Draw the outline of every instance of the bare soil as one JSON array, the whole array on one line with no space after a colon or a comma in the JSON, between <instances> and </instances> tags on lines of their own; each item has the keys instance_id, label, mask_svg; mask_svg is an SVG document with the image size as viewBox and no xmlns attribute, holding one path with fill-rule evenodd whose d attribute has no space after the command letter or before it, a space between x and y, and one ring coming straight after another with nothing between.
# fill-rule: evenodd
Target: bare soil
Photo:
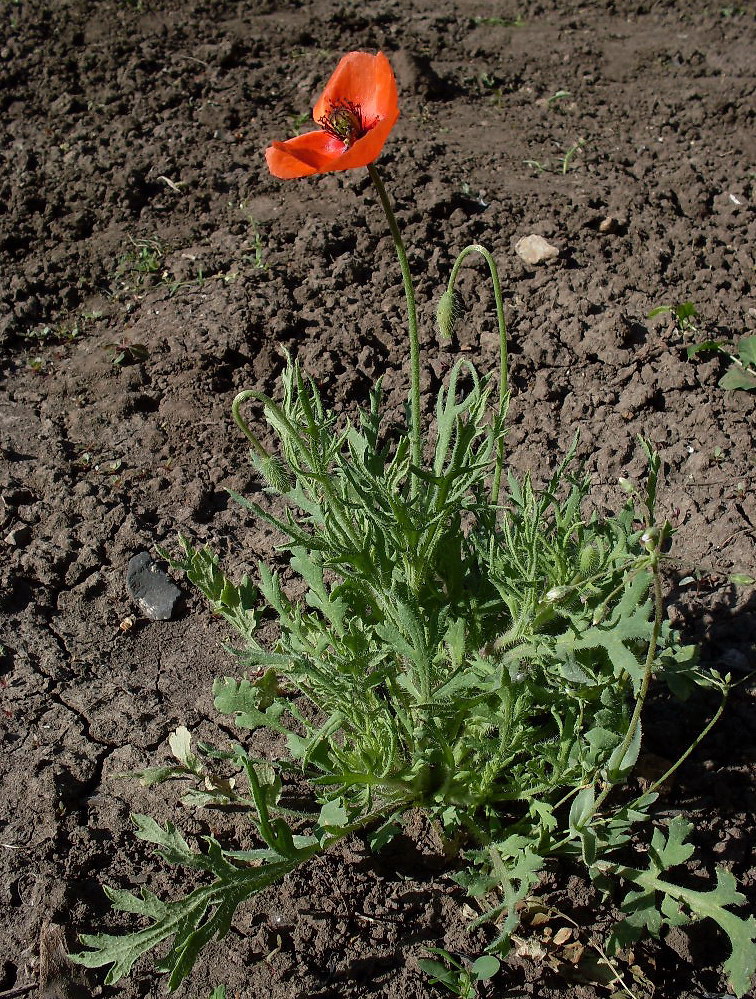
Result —
<instances>
[{"instance_id":1,"label":"bare soil","mask_svg":"<svg viewBox=\"0 0 756 999\"><path fill-rule=\"evenodd\" d=\"M211 681L237 668L221 644L232 637L184 581L184 606L171 622L141 619L124 586L129 557L160 544L175 550L178 531L212 545L235 575L270 557L277 539L229 501L228 488L254 495L261 489L228 412L235 392L250 385L275 394L283 347L298 356L336 408L352 413L381 374L397 414L407 393L401 280L385 224L364 170L283 184L269 176L261 153L269 140L293 135L343 51L385 50L398 73L402 115L379 164L396 204L418 283L424 347L424 405L460 350L486 370L496 365L494 307L481 270L470 264L462 283L469 314L452 345L437 342L432 306L458 250L480 240L497 256L505 287L512 356L511 463L540 477L559 460L577 429L599 505L619 506L618 477L643 473L637 434L651 440L665 462L661 510L675 522L678 569L668 576L669 613L709 664L743 677L754 667L755 590L728 582L731 571L756 574L754 393L724 391L717 383L727 364L716 354L687 360L686 345L754 333L755 138L753 10L714 2L534 2L290 0L5 0L0 9L2 395L0 399L1 622L0 992L48 976L40 995L157 996L164 987L148 960L114 988L89 972L74 989L72 969L50 972L47 923L60 925L72 949L78 934L136 924L112 913L99 885L142 886L170 898L190 888L133 837L130 811L174 821L189 838L214 828L215 816L178 806L180 786L148 790L118 775L167 758L166 737L179 723L214 743L239 738L212 709ZM403 838L377 858L356 838L239 911L231 937L208 948L182 993L204 999L220 983L237 997L422 997L440 995L416 967L427 945L474 954L482 938L468 935L466 899L451 881L433 829L414 816ZM682 813L694 823L698 860L689 873L705 884L718 862L731 869L754 898L754 688L746 682L733 694L723 723L686 763L661 804L663 815ZM620 965L630 989L664 999L699 999L727 992L720 968L727 949L715 926L702 924L641 945ZM571 964L539 927L481 995L593 998L610 994L587 961ZM541 894L579 926L579 940L604 939L611 909L568 869L552 869ZM645 732L648 752L673 760L716 706L701 698L681 708L658 693ZM560 250L549 265L526 266L513 251L518 239L540 233ZM652 307L689 302L700 312L696 330L681 331L669 315L647 319ZM248 825L232 815L222 834L248 843Z\"/></svg>"}]
</instances>

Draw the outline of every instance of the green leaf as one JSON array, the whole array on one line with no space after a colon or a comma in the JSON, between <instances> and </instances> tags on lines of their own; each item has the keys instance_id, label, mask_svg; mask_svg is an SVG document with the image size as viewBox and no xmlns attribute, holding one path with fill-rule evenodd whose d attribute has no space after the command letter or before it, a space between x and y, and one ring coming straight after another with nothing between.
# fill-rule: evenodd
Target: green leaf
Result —
<instances>
[{"instance_id":1,"label":"green leaf","mask_svg":"<svg viewBox=\"0 0 756 999\"><path fill-rule=\"evenodd\" d=\"M217 678L213 685L214 705L220 713L235 715L235 724L242 728L255 729L259 727L267 727L282 734L289 734L289 729L278 720L287 708L283 702L276 701L263 711L258 708L263 691L250 681L245 679L238 681L231 677Z\"/></svg>"},{"instance_id":2,"label":"green leaf","mask_svg":"<svg viewBox=\"0 0 756 999\"><path fill-rule=\"evenodd\" d=\"M686 349L688 359L690 359L702 351L719 350L724 346L724 341L719 341L710 340L697 344L688 346Z\"/></svg>"},{"instance_id":3,"label":"green leaf","mask_svg":"<svg viewBox=\"0 0 756 999\"><path fill-rule=\"evenodd\" d=\"M606 771L607 779L613 783L618 783L627 779L635 765L639 755L642 739L642 727L639 719L631 740L628 746L623 750L621 742L612 753L606 765Z\"/></svg>"},{"instance_id":4,"label":"green leaf","mask_svg":"<svg viewBox=\"0 0 756 999\"><path fill-rule=\"evenodd\" d=\"M332 828L339 829L348 823L348 814L341 799L337 798L327 802L322 806L318 823L321 828L328 829Z\"/></svg>"},{"instance_id":5,"label":"green leaf","mask_svg":"<svg viewBox=\"0 0 756 999\"><path fill-rule=\"evenodd\" d=\"M752 585L756 584L756 578L746 574L737 573L729 576L729 581L738 585Z\"/></svg>"},{"instance_id":6,"label":"green leaf","mask_svg":"<svg viewBox=\"0 0 756 999\"><path fill-rule=\"evenodd\" d=\"M756 336L742 337L738 344L738 355L743 364L756 368Z\"/></svg>"},{"instance_id":7,"label":"green leaf","mask_svg":"<svg viewBox=\"0 0 756 999\"><path fill-rule=\"evenodd\" d=\"M749 370L745 370L737 365L733 364L719 381L719 386L727 390L744 390L748 391L756 389L756 373Z\"/></svg>"},{"instance_id":8,"label":"green leaf","mask_svg":"<svg viewBox=\"0 0 756 999\"><path fill-rule=\"evenodd\" d=\"M666 917L675 926L685 920L686 914L682 906L697 917L713 919L731 940L732 952L724 967L736 996L741 997L748 993L756 968L756 918L752 915L745 920L729 910L726 906L740 906L747 900L738 890L732 873L720 868L716 870L717 886L709 891L702 891L680 886L660 877L666 868L684 863L691 857L692 846L684 842L693 826L678 815L669 824L667 836L659 829L655 830L649 854L650 862L648 870L629 868L598 861L593 868L601 872L613 872L634 885L637 890L629 893L621 906L628 914L623 927L615 929L614 944L619 945L639 927L645 926L657 934ZM660 908L655 907L657 894L663 896Z\"/></svg>"},{"instance_id":9,"label":"green leaf","mask_svg":"<svg viewBox=\"0 0 756 999\"><path fill-rule=\"evenodd\" d=\"M500 960L493 955L483 955L474 961L470 969L471 973L479 981L487 981L497 974L501 966Z\"/></svg>"},{"instance_id":10,"label":"green leaf","mask_svg":"<svg viewBox=\"0 0 756 999\"><path fill-rule=\"evenodd\" d=\"M167 954L158 964L158 969L168 973L168 990L173 992L191 970L202 947L216 937L222 937L228 932L235 910L244 900L281 878L297 866L296 862L282 862L254 868L237 868L224 859L217 842L208 837L209 850L204 863L191 865L209 868L217 875L212 884L200 887L184 898L174 902L163 903L155 896L143 889L141 898L117 889L105 889L115 908L148 917L153 923L147 928L124 934L83 934L80 939L87 950L69 956L75 962L91 969L111 965L104 984L112 985L128 974L141 956L168 939L174 938Z\"/></svg>"},{"instance_id":11,"label":"green leaf","mask_svg":"<svg viewBox=\"0 0 756 999\"><path fill-rule=\"evenodd\" d=\"M164 782L171 779L184 779L192 774L183 766L163 766L149 768L126 775L138 778L141 785L145 787L150 787Z\"/></svg>"},{"instance_id":12,"label":"green leaf","mask_svg":"<svg viewBox=\"0 0 756 999\"><path fill-rule=\"evenodd\" d=\"M570 810L568 822L570 830L574 833L579 832L583 827L593 817L595 802L595 795L594 786L590 785L579 792L574 799Z\"/></svg>"},{"instance_id":13,"label":"green leaf","mask_svg":"<svg viewBox=\"0 0 756 999\"><path fill-rule=\"evenodd\" d=\"M431 978L431 984L442 984L451 990L459 994L457 986L458 978L458 974L447 968L438 961L428 958L419 958L417 962L421 970Z\"/></svg>"}]
</instances>

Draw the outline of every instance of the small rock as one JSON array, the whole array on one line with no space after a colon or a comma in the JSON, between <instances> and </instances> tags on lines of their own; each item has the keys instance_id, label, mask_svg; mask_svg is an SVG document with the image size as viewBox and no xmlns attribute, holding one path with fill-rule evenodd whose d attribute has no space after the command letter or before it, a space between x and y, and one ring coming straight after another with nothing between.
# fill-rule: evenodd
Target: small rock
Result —
<instances>
[{"instance_id":1,"label":"small rock","mask_svg":"<svg viewBox=\"0 0 756 999\"><path fill-rule=\"evenodd\" d=\"M617 219L611 217L607 217L601 221L598 228L600 233L604 234L617 233L619 226Z\"/></svg>"},{"instance_id":2,"label":"small rock","mask_svg":"<svg viewBox=\"0 0 756 999\"><path fill-rule=\"evenodd\" d=\"M520 239L515 246L515 251L526 264L536 265L559 256L559 249L539 235L533 234Z\"/></svg>"},{"instance_id":3,"label":"small rock","mask_svg":"<svg viewBox=\"0 0 756 999\"><path fill-rule=\"evenodd\" d=\"M170 620L182 593L153 561L149 553L141 552L130 559L126 574L127 589L146 616L154 620Z\"/></svg>"},{"instance_id":4,"label":"small rock","mask_svg":"<svg viewBox=\"0 0 756 999\"><path fill-rule=\"evenodd\" d=\"M21 548L25 547L31 539L31 531L27 524L23 524L13 529L5 536L4 540L6 544Z\"/></svg>"}]
</instances>

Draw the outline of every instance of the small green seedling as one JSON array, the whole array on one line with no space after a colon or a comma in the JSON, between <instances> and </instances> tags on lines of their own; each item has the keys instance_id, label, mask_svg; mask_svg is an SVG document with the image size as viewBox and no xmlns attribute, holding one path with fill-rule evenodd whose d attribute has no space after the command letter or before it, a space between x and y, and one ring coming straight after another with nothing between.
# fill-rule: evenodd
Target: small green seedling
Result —
<instances>
[{"instance_id":1,"label":"small green seedling","mask_svg":"<svg viewBox=\"0 0 756 999\"><path fill-rule=\"evenodd\" d=\"M422 971L429 975L431 984L441 984L461 999L474 999L478 994L477 983L487 981L496 975L500 968L500 961L493 955L484 955L471 962L463 963L443 948L428 948L429 953L435 954L442 958L443 962L428 958L419 959L418 963Z\"/></svg>"},{"instance_id":2,"label":"small green seedling","mask_svg":"<svg viewBox=\"0 0 756 999\"><path fill-rule=\"evenodd\" d=\"M308 111L300 114L290 115L288 120L291 124L293 130L298 132L306 126L311 128L311 115Z\"/></svg>"},{"instance_id":3,"label":"small green seedling","mask_svg":"<svg viewBox=\"0 0 756 999\"><path fill-rule=\"evenodd\" d=\"M662 305L654 308L647 314L647 318L653 318L660 315L669 313L674 316L675 322L679 331L683 333L695 332L698 329L696 320L701 316L693 303L689 301L676 306L670 305Z\"/></svg>"},{"instance_id":4,"label":"small green seedling","mask_svg":"<svg viewBox=\"0 0 756 999\"><path fill-rule=\"evenodd\" d=\"M586 144L584 138L579 138L573 145L569 147L561 158L557 162L547 161L542 162L530 159L524 160L524 164L535 170L538 174L546 172L566 174L572 169L574 169L572 162L575 156L581 148Z\"/></svg>"},{"instance_id":5,"label":"small green seedling","mask_svg":"<svg viewBox=\"0 0 756 999\"><path fill-rule=\"evenodd\" d=\"M740 390L751 391L756 390L756 334L746 337L742 337L736 345L722 341L707 341L687 347L687 355L689 359L704 351L716 351L723 354L729 358L731 363L727 371L718 383L720 387L729 390Z\"/></svg>"},{"instance_id":6,"label":"small green seedling","mask_svg":"<svg viewBox=\"0 0 756 999\"><path fill-rule=\"evenodd\" d=\"M119 257L114 277L119 283L121 290L135 292L141 289L147 283L150 276L160 270L165 253L165 246L158 239L134 239L130 237L131 249L126 251Z\"/></svg>"},{"instance_id":7,"label":"small green seedling","mask_svg":"<svg viewBox=\"0 0 756 999\"><path fill-rule=\"evenodd\" d=\"M123 340L117 343L109 343L104 345L106 350L112 351L112 364L117 367L123 367L133 363L137 363L146 359L148 355L148 349L144 344L138 343L133 343Z\"/></svg>"},{"instance_id":8,"label":"small green seedling","mask_svg":"<svg viewBox=\"0 0 756 999\"><path fill-rule=\"evenodd\" d=\"M559 102L572 96L570 91L560 89L546 100L546 105L549 107L558 106L558 102Z\"/></svg>"}]
</instances>

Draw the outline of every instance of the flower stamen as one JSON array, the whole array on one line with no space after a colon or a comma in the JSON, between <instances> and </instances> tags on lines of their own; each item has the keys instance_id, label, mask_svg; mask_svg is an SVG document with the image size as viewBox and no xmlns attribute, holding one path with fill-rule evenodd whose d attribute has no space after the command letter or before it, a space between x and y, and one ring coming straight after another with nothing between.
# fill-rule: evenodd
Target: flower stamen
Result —
<instances>
[{"instance_id":1,"label":"flower stamen","mask_svg":"<svg viewBox=\"0 0 756 999\"><path fill-rule=\"evenodd\" d=\"M348 149L369 130L365 125L360 106L349 101L341 100L331 103L331 110L318 120L318 124L327 132L342 142Z\"/></svg>"}]
</instances>

